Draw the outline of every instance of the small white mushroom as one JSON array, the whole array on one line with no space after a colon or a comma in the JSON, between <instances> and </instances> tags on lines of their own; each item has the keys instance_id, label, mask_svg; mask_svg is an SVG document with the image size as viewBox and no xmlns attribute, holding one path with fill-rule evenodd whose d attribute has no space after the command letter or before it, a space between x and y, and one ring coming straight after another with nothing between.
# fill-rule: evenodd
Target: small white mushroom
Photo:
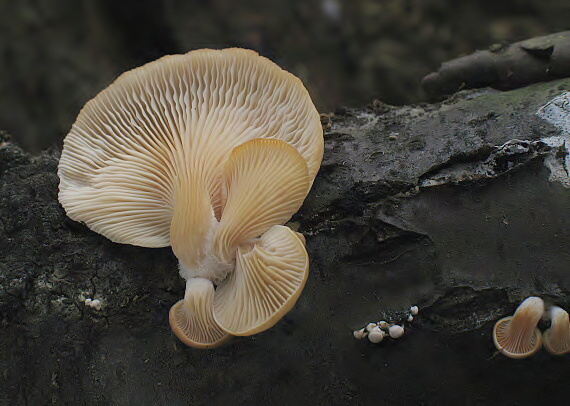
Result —
<instances>
[{"instance_id":1,"label":"small white mushroom","mask_svg":"<svg viewBox=\"0 0 570 406\"><path fill-rule=\"evenodd\" d=\"M91 306L92 307L96 309L96 310L100 310L101 308L101 303L99 299L96 299L92 301Z\"/></svg>"},{"instance_id":2,"label":"small white mushroom","mask_svg":"<svg viewBox=\"0 0 570 406\"><path fill-rule=\"evenodd\" d=\"M414 319L413 315L411 313L409 316L408 314L407 320L408 322L412 322Z\"/></svg>"},{"instance_id":3,"label":"small white mushroom","mask_svg":"<svg viewBox=\"0 0 570 406\"><path fill-rule=\"evenodd\" d=\"M376 343L380 343L383 340L385 333L379 329L369 332L371 333L368 336L369 341L376 344Z\"/></svg>"},{"instance_id":4,"label":"small white mushroom","mask_svg":"<svg viewBox=\"0 0 570 406\"><path fill-rule=\"evenodd\" d=\"M381 329L386 330L390 327L389 326L387 322L385 321L379 321L378 325Z\"/></svg>"},{"instance_id":5,"label":"small white mushroom","mask_svg":"<svg viewBox=\"0 0 570 406\"><path fill-rule=\"evenodd\" d=\"M365 337L366 337L367 333L363 327L362 329L354 331L353 334L356 339L361 339Z\"/></svg>"},{"instance_id":6,"label":"small white mushroom","mask_svg":"<svg viewBox=\"0 0 570 406\"><path fill-rule=\"evenodd\" d=\"M410 308L410 313L413 315L417 315L419 311L418 306L415 306L415 305Z\"/></svg>"},{"instance_id":7,"label":"small white mushroom","mask_svg":"<svg viewBox=\"0 0 570 406\"><path fill-rule=\"evenodd\" d=\"M377 324L375 323L369 323L366 327L366 329L369 333L370 332L375 328L377 327Z\"/></svg>"},{"instance_id":8,"label":"small white mushroom","mask_svg":"<svg viewBox=\"0 0 570 406\"><path fill-rule=\"evenodd\" d=\"M391 338L396 339L401 337L404 333L404 329L402 326L398 325L394 325L389 328L389 334Z\"/></svg>"},{"instance_id":9,"label":"small white mushroom","mask_svg":"<svg viewBox=\"0 0 570 406\"><path fill-rule=\"evenodd\" d=\"M94 300L90 298L86 298L84 304L85 302L85 305L90 307L93 308L98 311L101 310L101 301L98 299L94 299Z\"/></svg>"}]
</instances>

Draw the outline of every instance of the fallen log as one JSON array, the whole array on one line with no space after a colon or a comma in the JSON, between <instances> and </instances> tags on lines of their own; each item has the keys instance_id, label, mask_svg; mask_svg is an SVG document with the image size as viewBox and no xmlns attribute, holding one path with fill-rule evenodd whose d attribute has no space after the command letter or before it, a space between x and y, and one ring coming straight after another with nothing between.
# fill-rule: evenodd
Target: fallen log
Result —
<instances>
[{"instance_id":1,"label":"fallen log","mask_svg":"<svg viewBox=\"0 0 570 406\"><path fill-rule=\"evenodd\" d=\"M422 81L422 88L431 100L452 94L460 90L487 87L503 90L515 89L534 83L562 78L570 76L570 31L566 31L510 44L493 44L489 49L480 51L443 63L437 72L429 73Z\"/></svg>"},{"instance_id":2,"label":"fallen log","mask_svg":"<svg viewBox=\"0 0 570 406\"><path fill-rule=\"evenodd\" d=\"M57 199L57 150L31 156L7 140L0 144L0 363L0 404L251 404L261 401L270 404L361 404L377 401L400 404L463 404L467 398L482 404L535 404L564 398L570 367L543 350L523 363L497 355L490 334L496 319L511 314L524 297L537 294L549 303L570 309L570 193L566 91L570 90L570 78L505 92L487 89L462 92L441 103L394 107L377 101L364 109L344 109L325 117L325 158L310 195L292 222L305 235L312 268L308 283L296 307L272 329L252 337L238 338L225 347L210 352L183 347L167 326L168 308L182 296L185 287L178 274L176 261L170 249L148 249L114 243L67 218ZM404 324L404 337L375 344L354 338L352 331L379 320ZM420 307L413 321L406 320L411 305Z\"/></svg>"}]
</instances>

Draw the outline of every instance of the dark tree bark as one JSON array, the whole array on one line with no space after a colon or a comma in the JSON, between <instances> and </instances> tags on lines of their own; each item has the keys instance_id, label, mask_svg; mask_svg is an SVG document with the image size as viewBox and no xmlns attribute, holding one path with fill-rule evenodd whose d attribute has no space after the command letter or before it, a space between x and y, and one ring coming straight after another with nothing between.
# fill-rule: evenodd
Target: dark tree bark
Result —
<instances>
[{"instance_id":1,"label":"dark tree bark","mask_svg":"<svg viewBox=\"0 0 570 406\"><path fill-rule=\"evenodd\" d=\"M33 157L7 141L0 146L0 361L0 404L146 405L155 404L367 404L373 402L392 404L541 404L565 398L570 367L567 357L556 358L543 350L522 363L496 354L490 334L495 320L510 314L527 295L539 295L549 303L570 309L570 195L565 141L569 137L560 118L553 124L535 112L570 87L570 78L506 92L487 90L463 92L440 104L394 107L377 102L364 109L347 109L325 118L325 160L308 199L292 221L306 237L312 267L308 283L295 308L271 330L253 337L239 338L217 351L200 351L184 347L170 331L167 320L169 307L183 296L184 284L170 249L151 249L115 244L66 217L57 200L57 150ZM351 332L374 320L401 321L410 305L418 305L421 311L411 323L405 322L405 336L376 345L355 339ZM85 298L100 299L100 311L84 305Z\"/></svg>"}]
</instances>

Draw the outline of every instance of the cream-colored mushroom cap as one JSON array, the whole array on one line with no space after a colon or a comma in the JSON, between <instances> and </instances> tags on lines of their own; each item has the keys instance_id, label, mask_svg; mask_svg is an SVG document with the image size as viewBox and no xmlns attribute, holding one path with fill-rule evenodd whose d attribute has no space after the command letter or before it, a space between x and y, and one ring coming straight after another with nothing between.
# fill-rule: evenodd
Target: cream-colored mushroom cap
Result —
<instances>
[{"instance_id":1,"label":"cream-colored mushroom cap","mask_svg":"<svg viewBox=\"0 0 570 406\"><path fill-rule=\"evenodd\" d=\"M167 56L121 75L115 82L86 104L66 138L59 165L59 200L69 216L115 242L151 247L170 246L179 260L180 274L187 280L185 297L172 307L169 320L174 332L184 343L199 348L212 348L226 341L230 335L250 335L270 328L295 304L307 280L309 262L302 235L283 226L300 207L313 182L323 156L323 135L319 115L301 81L253 51L238 49L192 51L183 55Z\"/></svg>"},{"instance_id":2,"label":"cream-colored mushroom cap","mask_svg":"<svg viewBox=\"0 0 570 406\"><path fill-rule=\"evenodd\" d=\"M543 337L543 342L544 346L551 354L558 355L562 355L570 352L570 321L568 312L557 306L552 306L550 310L551 327L544 332Z\"/></svg>"},{"instance_id":3,"label":"cream-colored mushroom cap","mask_svg":"<svg viewBox=\"0 0 570 406\"><path fill-rule=\"evenodd\" d=\"M255 138L279 139L294 147L306 163L311 184L319 168L323 153L323 138L319 115L301 81L272 62L252 51L242 49L208 50L193 51L183 55L167 56L125 73L85 105L65 139L58 170L60 180L59 199L69 217L85 223L90 228L115 242L151 247L171 246L170 227L177 202L189 194L206 193L216 217L220 218L225 199L222 176L223 165L235 147Z\"/></svg>"},{"instance_id":4,"label":"cream-colored mushroom cap","mask_svg":"<svg viewBox=\"0 0 570 406\"><path fill-rule=\"evenodd\" d=\"M510 358L525 358L533 354L539 350L542 344L542 336L537 326L544 312L544 304L543 300L537 297L529 297L523 301L512 316L504 318L496 322L493 331L493 340L496 347L501 353Z\"/></svg>"}]
</instances>

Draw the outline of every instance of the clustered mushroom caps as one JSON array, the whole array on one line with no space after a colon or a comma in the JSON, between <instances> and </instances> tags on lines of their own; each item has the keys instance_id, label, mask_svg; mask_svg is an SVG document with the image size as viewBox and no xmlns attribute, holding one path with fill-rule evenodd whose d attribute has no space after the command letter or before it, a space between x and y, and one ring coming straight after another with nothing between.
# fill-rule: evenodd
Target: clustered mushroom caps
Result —
<instances>
[{"instance_id":1,"label":"clustered mushroom caps","mask_svg":"<svg viewBox=\"0 0 570 406\"><path fill-rule=\"evenodd\" d=\"M180 263L180 274L187 280L185 297L171 308L169 320L174 333L186 344L199 348L212 348L225 342L232 335L250 335L268 329L293 307L308 278L308 258L301 235L282 225L299 209L313 182L323 156L323 135L319 115L300 80L251 50L235 49L201 50L165 57L125 73L85 105L65 140L59 167L59 199L68 216L116 242L149 247L171 246Z\"/></svg>"},{"instance_id":2,"label":"clustered mushroom caps","mask_svg":"<svg viewBox=\"0 0 570 406\"><path fill-rule=\"evenodd\" d=\"M512 316L506 317L496 322L493 331L493 340L496 347L501 353L511 358L525 358L532 355L538 351L542 344L552 355L561 355L570 352L570 320L567 312L558 306L551 306L548 313L551 320L551 327L542 334L537 326L544 313L544 301L537 297L529 297L523 301Z\"/></svg>"},{"instance_id":3,"label":"clustered mushroom caps","mask_svg":"<svg viewBox=\"0 0 570 406\"><path fill-rule=\"evenodd\" d=\"M382 342L385 337L389 337L393 339L397 339L403 336L405 331L404 326L405 322L411 323L414 318L413 316L418 314L419 311L418 306L411 306L405 317L397 323L388 323L387 321L383 320L376 323L374 322L368 323L366 327L353 331L353 336L357 339L361 339L368 337L369 341L375 344Z\"/></svg>"}]
</instances>

